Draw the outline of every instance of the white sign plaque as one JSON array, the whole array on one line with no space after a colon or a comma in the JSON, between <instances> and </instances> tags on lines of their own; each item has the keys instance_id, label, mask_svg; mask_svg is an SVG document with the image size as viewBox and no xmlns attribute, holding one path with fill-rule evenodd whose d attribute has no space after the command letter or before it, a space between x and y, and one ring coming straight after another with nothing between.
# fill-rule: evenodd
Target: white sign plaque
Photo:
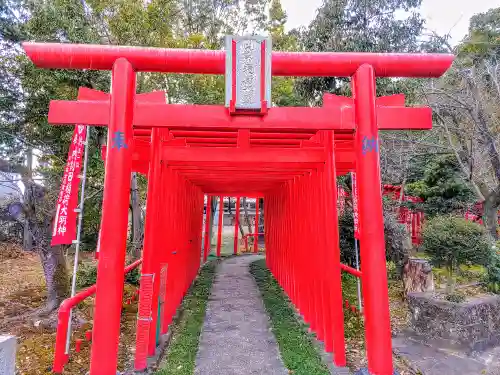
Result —
<instances>
[{"instance_id":1,"label":"white sign plaque","mask_svg":"<svg viewBox=\"0 0 500 375\"><path fill-rule=\"evenodd\" d=\"M269 108L271 101L271 42L270 38L256 36L246 37L242 37L226 36L226 106L229 107L232 99L233 100L235 109L250 110L256 110L261 109L262 101L266 101ZM262 97L261 91L262 79L264 79L264 97ZM264 72L262 69L262 64L264 64ZM235 80L232 74L236 75ZM264 43L264 52L262 50Z\"/></svg>"}]
</instances>

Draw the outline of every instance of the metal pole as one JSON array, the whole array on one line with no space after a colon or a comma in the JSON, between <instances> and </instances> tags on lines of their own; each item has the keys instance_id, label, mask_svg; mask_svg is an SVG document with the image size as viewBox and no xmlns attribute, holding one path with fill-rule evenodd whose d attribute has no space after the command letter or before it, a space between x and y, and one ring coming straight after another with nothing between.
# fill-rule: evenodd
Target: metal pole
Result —
<instances>
[{"instance_id":1,"label":"metal pole","mask_svg":"<svg viewBox=\"0 0 500 375\"><path fill-rule=\"evenodd\" d=\"M357 277L357 289L358 305L359 311L362 312L362 303L361 286L360 279L361 278ZM358 244L358 240L356 239L354 240L355 248L356 264L356 268L359 272L360 267L359 266L359 261Z\"/></svg>"},{"instance_id":2,"label":"metal pole","mask_svg":"<svg viewBox=\"0 0 500 375\"><path fill-rule=\"evenodd\" d=\"M356 172L351 172L352 193L351 193L353 210L354 232L354 240L356 263L356 268L359 272L359 259L358 238L360 238L359 208L358 199L358 192L357 183ZM361 313L362 311L362 306L361 285L361 281L359 277L357 277L357 284L358 302L358 306ZM354 83L354 77L353 80Z\"/></svg>"},{"instance_id":3,"label":"metal pole","mask_svg":"<svg viewBox=\"0 0 500 375\"><path fill-rule=\"evenodd\" d=\"M84 153L84 157L83 172L81 176L82 179L81 184L81 190L80 203L79 208L76 209L79 214L78 219L77 233L77 237L75 241L72 242L75 244L75 251L73 269L71 292L71 298L76 294L76 278L77 274L80 244L82 223L83 213L85 194L86 176L87 172L88 156L88 148L90 136L90 131L91 127L87 125L86 133L86 137ZM65 354L69 354L70 344L72 325L72 308L70 311L66 341L66 345Z\"/></svg>"}]
</instances>

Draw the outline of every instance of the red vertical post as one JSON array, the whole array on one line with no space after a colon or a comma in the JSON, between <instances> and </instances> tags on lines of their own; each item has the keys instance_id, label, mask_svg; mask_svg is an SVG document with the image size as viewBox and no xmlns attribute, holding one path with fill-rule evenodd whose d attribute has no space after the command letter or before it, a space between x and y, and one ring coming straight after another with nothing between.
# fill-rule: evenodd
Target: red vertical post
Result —
<instances>
[{"instance_id":1,"label":"red vertical post","mask_svg":"<svg viewBox=\"0 0 500 375\"><path fill-rule=\"evenodd\" d=\"M240 198L238 195L236 198L235 220L235 224L234 243L234 249L233 251L234 255L237 255L238 250L239 230L240 209Z\"/></svg>"},{"instance_id":2,"label":"red vertical post","mask_svg":"<svg viewBox=\"0 0 500 375\"><path fill-rule=\"evenodd\" d=\"M273 226L273 231L269 231L269 227L274 221L274 213L269 211L271 204L273 200L274 194L269 193L265 195L264 206L264 212L266 212L266 221L267 225L264 228L264 233L265 233L264 237L266 252L266 256L265 258L266 264L270 271L274 274L274 254L272 248L273 241L275 234Z\"/></svg>"},{"instance_id":3,"label":"red vertical post","mask_svg":"<svg viewBox=\"0 0 500 375\"><path fill-rule=\"evenodd\" d=\"M93 341L91 354L90 375L116 375L123 291L125 257L127 236L130 186L130 179L132 167L133 135L132 123L133 119L136 84L136 76L132 65L125 58L119 58L114 64L112 72L112 92L110 102L110 116L107 140L108 144L106 161L101 226L100 248L94 316Z\"/></svg>"},{"instance_id":4,"label":"red vertical post","mask_svg":"<svg viewBox=\"0 0 500 375\"><path fill-rule=\"evenodd\" d=\"M334 131L329 131L324 134L326 143L327 157L325 179L325 200L326 207L325 212L327 216L325 221L329 230L327 238L327 245L326 258L328 282L330 286L330 302L331 324L329 328L332 332L334 359L335 364L342 367L346 365L344 322L341 272L340 263L340 249L338 223L338 216L337 205L338 195L336 175L334 145Z\"/></svg>"},{"instance_id":5,"label":"red vertical post","mask_svg":"<svg viewBox=\"0 0 500 375\"><path fill-rule=\"evenodd\" d=\"M159 250L159 238L161 235L161 233L156 226L153 241L154 245L152 270L153 278L153 286L151 300L151 314L149 324L150 324L149 333L148 355L154 356L156 351L157 325L158 318L160 278L160 275L162 263L161 259L163 255Z\"/></svg>"},{"instance_id":6,"label":"red vertical post","mask_svg":"<svg viewBox=\"0 0 500 375\"><path fill-rule=\"evenodd\" d=\"M318 339L322 340L322 333L320 330L318 315L321 301L318 299L320 288L320 281L316 275L319 273L318 266L318 258L317 249L319 248L318 237L320 236L314 235L316 229L315 220L315 216L313 209L318 205L314 205L315 199L313 195L315 190L312 183L313 175L317 171L312 171L306 180L305 191L307 195L307 201L303 202L307 205L306 209L307 215L307 223L306 227L307 233L307 238L311 238L313 248L315 249L314 254L309 256L311 267L309 270L310 284L310 303L311 308L310 312L311 318L311 323L310 328L318 334ZM302 247L303 251L305 251L305 242Z\"/></svg>"},{"instance_id":7,"label":"red vertical post","mask_svg":"<svg viewBox=\"0 0 500 375\"><path fill-rule=\"evenodd\" d=\"M331 350L331 344L332 340L331 335L331 313L330 309L331 299L330 295L331 289L331 285L328 281L329 271L328 266L330 265L328 261L329 249L327 245L330 234L325 218L321 218L324 213L325 208L316 204L314 216L319 218L317 230L319 243L316 249L317 254L316 258L318 262L318 277L320 284L320 315L321 317L320 322L322 323L319 327L323 334L323 341L325 345L325 351ZM316 195L315 201L326 203L327 201L325 194L326 193L325 184L325 168L318 168L318 173L315 175Z\"/></svg>"},{"instance_id":8,"label":"red vertical post","mask_svg":"<svg viewBox=\"0 0 500 375\"><path fill-rule=\"evenodd\" d=\"M219 209L218 226L217 247L217 257L220 257L221 255L222 236L223 216L224 207L223 202L223 196L219 196Z\"/></svg>"},{"instance_id":9,"label":"red vertical post","mask_svg":"<svg viewBox=\"0 0 500 375\"><path fill-rule=\"evenodd\" d=\"M151 313L149 321L149 337L148 352L149 356L154 356L156 351L157 331L158 313L160 297L160 276L162 264L166 263L164 254L161 250L161 238L162 232L158 213L165 209L161 204L160 196L164 193L163 185L165 187L162 176L161 153L161 139L162 131L166 133L166 129L162 130L158 129L155 135L158 140L157 151L156 161L159 165L155 176L151 176L158 182L154 191L155 197L154 203L156 208L155 218L152 230L152 245L153 247L150 272L153 276L151 296Z\"/></svg>"},{"instance_id":10,"label":"red vertical post","mask_svg":"<svg viewBox=\"0 0 500 375\"><path fill-rule=\"evenodd\" d=\"M151 153L148 176L148 188L146 206L146 214L144 234L143 259L143 263L141 271L143 279L148 278L154 279L155 269L154 259L156 247L155 240L155 232L158 228L159 202L159 197L161 193L159 189L161 182L161 148L160 129L153 127L151 135ZM149 342L150 330L155 328L150 326L151 310L153 299L153 295L152 284L148 282L142 282L140 286L140 296L138 312L136 335L136 348L134 369L138 371L143 370L147 367L147 359Z\"/></svg>"},{"instance_id":11,"label":"red vertical post","mask_svg":"<svg viewBox=\"0 0 500 375\"><path fill-rule=\"evenodd\" d=\"M207 195L206 212L205 226L204 243L204 254L203 261L206 262L210 251L210 232L211 210L211 195Z\"/></svg>"},{"instance_id":12,"label":"red vertical post","mask_svg":"<svg viewBox=\"0 0 500 375\"><path fill-rule=\"evenodd\" d=\"M204 199L204 195L200 188L196 188L196 195L198 196L198 200L196 201L195 220L198 220L199 216L199 213L201 213L201 223L196 222L196 228L200 228L203 232L203 215ZM200 267L203 266L205 259L205 253L202 249L202 262L197 264L196 269L193 270L193 281L196 276ZM200 249L202 242L201 237L196 236L196 243L199 244L198 249ZM207 207L209 203L208 196L207 199ZM207 209L208 211L208 206Z\"/></svg>"},{"instance_id":13,"label":"red vertical post","mask_svg":"<svg viewBox=\"0 0 500 375\"><path fill-rule=\"evenodd\" d=\"M176 283L176 267L174 258L172 241L168 241L163 244L162 252L164 253L164 261L168 264L167 273L167 278L165 298L165 305L163 311L161 330L162 334L166 333L171 322L174 306L174 286ZM176 198L171 177L170 169L166 165L162 165L162 169L161 180L162 186L169 186L163 192L161 196L162 199L160 203L162 208L159 221L161 224L161 233L167 238L172 238L174 231L172 219L172 215L166 214L173 210L173 209ZM161 133L163 140L165 136L165 133Z\"/></svg>"},{"instance_id":14,"label":"red vertical post","mask_svg":"<svg viewBox=\"0 0 500 375\"><path fill-rule=\"evenodd\" d=\"M371 374L384 375L393 375L391 334L387 278L382 201L379 156L379 145L375 98L376 94L375 72L372 66L364 64L355 72L353 90L355 109L355 115L357 128L355 137L356 169L358 180L359 203L360 243L361 258L363 266L363 280L362 284L365 307L364 308L366 327L366 343L368 363L368 369Z\"/></svg>"},{"instance_id":15,"label":"red vertical post","mask_svg":"<svg viewBox=\"0 0 500 375\"><path fill-rule=\"evenodd\" d=\"M255 229L254 248L254 253L256 253L258 252L259 226L259 197L257 197L256 200L256 205L255 224Z\"/></svg>"}]
</instances>

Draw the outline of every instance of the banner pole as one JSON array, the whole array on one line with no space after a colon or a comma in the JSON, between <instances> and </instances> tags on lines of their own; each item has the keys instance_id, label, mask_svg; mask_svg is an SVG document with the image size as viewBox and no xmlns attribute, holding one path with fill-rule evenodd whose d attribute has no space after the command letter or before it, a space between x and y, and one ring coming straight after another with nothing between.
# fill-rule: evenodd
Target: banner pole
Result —
<instances>
[{"instance_id":1,"label":"banner pole","mask_svg":"<svg viewBox=\"0 0 500 375\"><path fill-rule=\"evenodd\" d=\"M76 283L80 245L82 223L83 215L83 211L85 195L85 190L87 169L88 159L88 151L90 135L90 131L91 127L87 125L86 130L86 138L85 143L84 156L83 171L81 177L81 189L80 202L79 206L74 210L78 212L77 238L73 242L75 245L75 251L73 269L71 292L71 297L75 296L76 290ZM73 309L71 309L69 316L68 327L66 341L66 354L69 354L71 336L72 324L72 313Z\"/></svg>"},{"instance_id":2,"label":"banner pole","mask_svg":"<svg viewBox=\"0 0 500 375\"><path fill-rule=\"evenodd\" d=\"M358 307L361 314L363 310L362 305L361 286L360 279L361 278L357 277L357 291L358 303ZM360 267L359 266L359 258L358 245L358 241L355 237L354 241L355 247L356 268L359 272Z\"/></svg>"},{"instance_id":3,"label":"banner pole","mask_svg":"<svg viewBox=\"0 0 500 375\"><path fill-rule=\"evenodd\" d=\"M351 193L353 210L354 232L354 240L355 252L356 268L359 272L360 267L359 260L359 256L358 241L360 234L359 216L358 207L358 194L356 173L351 171L351 187L352 185ZM362 306L361 283L359 276L357 279L357 294L359 311L362 312Z\"/></svg>"}]
</instances>

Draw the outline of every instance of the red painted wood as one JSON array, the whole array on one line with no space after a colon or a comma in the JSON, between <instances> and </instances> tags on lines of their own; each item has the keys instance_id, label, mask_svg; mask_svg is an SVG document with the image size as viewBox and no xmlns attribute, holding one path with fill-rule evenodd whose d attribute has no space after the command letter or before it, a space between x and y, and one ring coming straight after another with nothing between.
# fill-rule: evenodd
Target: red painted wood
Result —
<instances>
[{"instance_id":1,"label":"red painted wood","mask_svg":"<svg viewBox=\"0 0 500 375\"><path fill-rule=\"evenodd\" d=\"M236 210L235 214L234 235L234 245L233 254L237 256L238 251L239 239L239 230L240 210L240 201L241 199L238 195L236 198Z\"/></svg>"},{"instance_id":2,"label":"red painted wood","mask_svg":"<svg viewBox=\"0 0 500 375\"><path fill-rule=\"evenodd\" d=\"M307 150L299 149L295 150L275 149L267 148L258 150L252 149L208 148L210 149L198 148L178 148L174 147L168 148L164 147L163 150L162 160L169 162L195 162L202 161L225 162L230 161L241 164L245 163L258 164L262 162L271 161L275 163L323 163L325 160L325 154L323 150ZM354 152L349 152L345 155L353 156Z\"/></svg>"},{"instance_id":3,"label":"red painted wood","mask_svg":"<svg viewBox=\"0 0 500 375\"><path fill-rule=\"evenodd\" d=\"M254 253L256 253L258 252L259 226L259 217L260 211L259 202L259 198L257 198L256 201L256 206L255 223L254 234L255 232L254 241Z\"/></svg>"},{"instance_id":4,"label":"red painted wood","mask_svg":"<svg viewBox=\"0 0 500 375\"><path fill-rule=\"evenodd\" d=\"M71 44L24 42L23 47L30 60L39 67L46 68L111 70L114 62L121 57L127 58L137 71L207 74L224 74L225 68L225 51L177 49ZM333 52L272 52L272 75L277 76L327 76L348 77L354 74L359 67L364 64L373 65L377 77L439 77L450 67L454 59L453 55L442 54L368 53L346 52L339 53Z\"/></svg>"},{"instance_id":5,"label":"red painted wood","mask_svg":"<svg viewBox=\"0 0 500 375\"><path fill-rule=\"evenodd\" d=\"M211 244L210 233L211 211L212 206L211 205L211 195L207 195L206 212L205 217L206 217L205 221L204 244L204 254L203 258L204 262L206 262L210 251Z\"/></svg>"},{"instance_id":6,"label":"red painted wood","mask_svg":"<svg viewBox=\"0 0 500 375\"><path fill-rule=\"evenodd\" d=\"M315 107L280 107L270 108L266 116L231 116L228 110L222 106L199 105L161 104L146 102L138 102L135 106L134 127L166 127L170 129L186 128L186 124L193 129L229 130L240 129L267 130L284 130L293 131L297 129L302 130L353 130L355 126L353 108L349 106L341 107L337 106ZM104 101L70 101L54 100L50 102L48 122L52 124L67 124L82 123L95 126L106 126L109 121L109 104ZM379 130L424 129L432 128L431 108L426 107L384 107L380 106L376 108L379 113Z\"/></svg>"},{"instance_id":7,"label":"red painted wood","mask_svg":"<svg viewBox=\"0 0 500 375\"><path fill-rule=\"evenodd\" d=\"M225 69L225 51L176 50L133 47L24 43L25 51L36 65L46 68L90 69L113 70L113 95L84 88L80 89L80 102L51 101L48 121L55 124L85 124L93 126L109 126L110 142L115 131L123 131L128 146L120 155L113 146L104 149L106 164L101 246L95 316L94 340L90 374L115 374L123 278L119 271L123 265L130 171L138 171L161 186L148 201L148 222L152 214L157 219L153 234L170 239L151 247L151 235L145 241L145 268L158 275L159 264L168 264L168 279L162 289L166 297L162 312L161 332L165 332L200 266L203 207L203 192L221 196L219 212L223 212L223 196L264 196L266 263L278 282L328 351L333 351L336 365L345 365L345 352L337 222L335 177L356 169L360 184L361 257L363 261L363 291L365 302L366 342L370 374L392 375L392 360L381 206L378 130L430 129L432 125L431 108L406 108L403 94L375 98L375 77L438 77L448 69L454 56L434 54L298 53L276 52L272 54L272 74L296 76L354 76L353 98L325 94L323 107L268 108L265 100L259 117L246 113L235 116L224 106L166 104L164 92L134 94L135 71L223 74ZM154 332L159 287L156 280L152 286L152 324L137 330L144 333L148 327L151 334L140 336L147 340L150 355L154 346ZM151 157L151 133L161 133L161 140L156 150L160 157ZM222 222L222 214L219 220L217 253L220 257ZM150 166L150 160L160 163L160 177ZM151 127L164 128L152 132ZM234 96L230 107L234 111Z\"/></svg>"},{"instance_id":8,"label":"red painted wood","mask_svg":"<svg viewBox=\"0 0 500 375\"><path fill-rule=\"evenodd\" d=\"M358 130L356 134L356 150L358 162L356 166L356 174L358 181L358 191L361 257L363 266L363 281L362 286L364 305L366 342L369 371L374 374L389 375L393 373L392 356L392 350L386 263L382 202L379 153L377 121L378 117L374 102L376 90L375 83L375 70L370 65L364 65L357 71L353 90L356 103L356 121L358 125ZM367 139L370 143L367 147Z\"/></svg>"},{"instance_id":9,"label":"red painted wood","mask_svg":"<svg viewBox=\"0 0 500 375\"><path fill-rule=\"evenodd\" d=\"M223 195L219 196L219 209L218 224L217 245L217 257L220 257L221 253L222 240L223 214L224 210L223 201Z\"/></svg>"},{"instance_id":10,"label":"red painted wood","mask_svg":"<svg viewBox=\"0 0 500 375\"><path fill-rule=\"evenodd\" d=\"M112 144L117 132L121 132L124 142L129 146L125 148L113 148L107 151L107 155L102 214L99 258L97 278L97 287L94 315L93 343L91 353L91 362L90 371L91 375L116 373L117 364L118 346L120 330L120 318L121 314L124 276L122 271L125 264L125 256L127 237L129 204L130 184L130 179L132 168L132 139L133 101L135 93L136 76L132 66L126 59L118 59L113 68L113 93L109 105L110 119L108 137L108 144Z\"/></svg>"}]
</instances>

